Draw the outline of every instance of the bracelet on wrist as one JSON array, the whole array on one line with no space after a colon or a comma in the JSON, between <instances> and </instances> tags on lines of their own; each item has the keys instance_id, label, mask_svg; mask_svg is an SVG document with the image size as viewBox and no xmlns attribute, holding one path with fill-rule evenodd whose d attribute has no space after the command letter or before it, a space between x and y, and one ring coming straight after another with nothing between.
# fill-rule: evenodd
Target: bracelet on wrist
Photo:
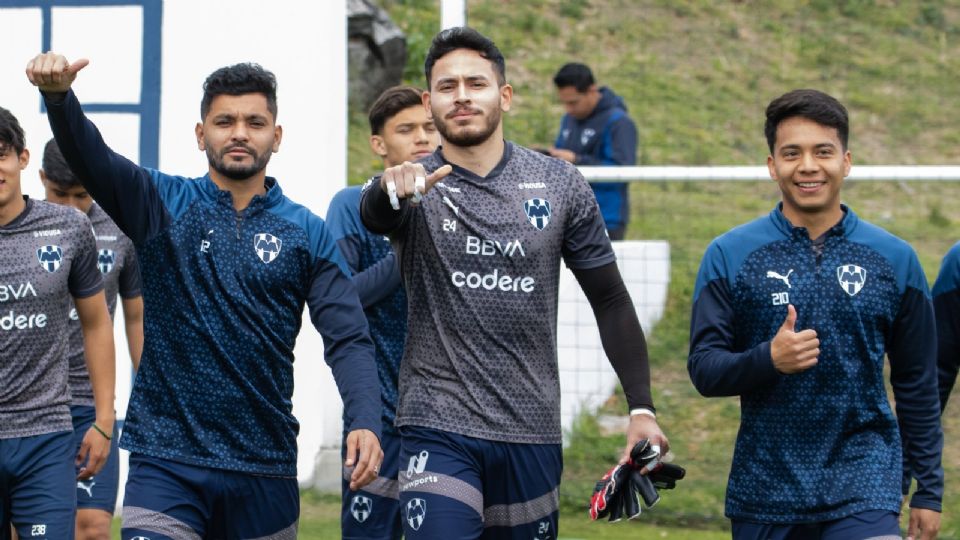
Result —
<instances>
[{"instance_id":1,"label":"bracelet on wrist","mask_svg":"<svg viewBox=\"0 0 960 540\"><path fill-rule=\"evenodd\" d=\"M109 441L113 438L105 432L99 427L94 423L93 422L92 427L95 430L105 438Z\"/></svg>"},{"instance_id":2,"label":"bracelet on wrist","mask_svg":"<svg viewBox=\"0 0 960 540\"><path fill-rule=\"evenodd\" d=\"M656 414L652 410L645 408L637 408L630 410L630 417L634 416L641 415L649 416L656 419Z\"/></svg>"}]
</instances>

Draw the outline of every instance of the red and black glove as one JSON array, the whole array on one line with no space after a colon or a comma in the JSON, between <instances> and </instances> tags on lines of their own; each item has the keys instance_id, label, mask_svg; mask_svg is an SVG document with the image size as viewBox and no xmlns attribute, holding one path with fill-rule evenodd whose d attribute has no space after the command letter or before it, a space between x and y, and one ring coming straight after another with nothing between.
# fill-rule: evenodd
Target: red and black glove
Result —
<instances>
[{"instance_id":1,"label":"red and black glove","mask_svg":"<svg viewBox=\"0 0 960 540\"><path fill-rule=\"evenodd\" d=\"M592 494L590 505L590 515L592 520L608 517L609 521L619 521L622 516L623 493L624 493L623 485L628 482L631 469L627 464L612 467L597 483Z\"/></svg>"},{"instance_id":2,"label":"red and black glove","mask_svg":"<svg viewBox=\"0 0 960 540\"><path fill-rule=\"evenodd\" d=\"M631 451L627 464L613 466L597 484L592 497L590 514L593 520L609 516L609 521L619 521L624 515L629 519L634 519L641 514L641 499L647 508L653 507L661 499L657 489L674 489L676 481L685 477L685 471L682 467L661 462L659 448L650 445L647 439L638 442ZM640 474L646 468L647 474Z\"/></svg>"}]
</instances>

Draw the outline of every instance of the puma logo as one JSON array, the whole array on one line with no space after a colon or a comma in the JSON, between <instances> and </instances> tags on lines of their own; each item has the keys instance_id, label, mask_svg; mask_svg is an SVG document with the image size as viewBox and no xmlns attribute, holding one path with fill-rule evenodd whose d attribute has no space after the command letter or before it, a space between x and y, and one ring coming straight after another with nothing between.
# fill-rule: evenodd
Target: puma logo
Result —
<instances>
[{"instance_id":1,"label":"puma logo","mask_svg":"<svg viewBox=\"0 0 960 540\"><path fill-rule=\"evenodd\" d=\"M92 481L87 482L79 481L77 483L77 487L86 491L89 497L93 498L92 490L96 482Z\"/></svg>"},{"instance_id":2,"label":"puma logo","mask_svg":"<svg viewBox=\"0 0 960 540\"><path fill-rule=\"evenodd\" d=\"M792 273L794 269L790 269L786 275L781 275L774 271L767 271L766 276L768 278L774 278L783 281L788 288L792 288L789 281L789 277Z\"/></svg>"}]
</instances>

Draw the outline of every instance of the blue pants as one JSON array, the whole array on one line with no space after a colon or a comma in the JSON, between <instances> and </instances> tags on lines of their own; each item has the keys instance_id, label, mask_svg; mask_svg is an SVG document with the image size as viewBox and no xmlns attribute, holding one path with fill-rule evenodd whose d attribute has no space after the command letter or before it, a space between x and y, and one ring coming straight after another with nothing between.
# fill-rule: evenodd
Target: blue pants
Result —
<instances>
[{"instance_id":1,"label":"blue pants","mask_svg":"<svg viewBox=\"0 0 960 540\"><path fill-rule=\"evenodd\" d=\"M788 525L756 523L732 520L733 540L900 540L898 515L890 511L873 510L859 513L836 520L817 523Z\"/></svg>"},{"instance_id":2,"label":"blue pants","mask_svg":"<svg viewBox=\"0 0 960 540\"><path fill-rule=\"evenodd\" d=\"M399 540L402 536L397 477L399 467L400 439L399 435L385 430L380 441L384 456L377 479L358 491L349 491L349 478L352 470L344 469L344 478L342 484L342 502L341 531L343 540ZM347 448L344 440L343 449Z\"/></svg>"},{"instance_id":3,"label":"blue pants","mask_svg":"<svg viewBox=\"0 0 960 540\"><path fill-rule=\"evenodd\" d=\"M27 539L40 537L52 540L72 540L74 536L76 503L74 452L71 431L19 438L0 439L0 539L10 538L11 523L20 538Z\"/></svg>"},{"instance_id":4,"label":"blue pants","mask_svg":"<svg viewBox=\"0 0 960 540\"><path fill-rule=\"evenodd\" d=\"M266 477L232 471L194 466L132 453L129 462L129 475L125 490L122 533L123 540L144 537L154 540L177 540L265 538L280 540L296 538L297 524L299 513L299 489L295 478Z\"/></svg>"},{"instance_id":5,"label":"blue pants","mask_svg":"<svg viewBox=\"0 0 960 540\"><path fill-rule=\"evenodd\" d=\"M76 480L77 509L98 509L113 514L115 508L118 491L119 473L119 449L117 444L119 432L115 422L111 443L109 456L104 466L96 476L84 481ZM71 413L74 431L73 430L74 451L78 453L84 437L95 420L95 408L88 406L71 406ZM76 475L81 467L76 467Z\"/></svg>"},{"instance_id":6,"label":"blue pants","mask_svg":"<svg viewBox=\"0 0 960 540\"><path fill-rule=\"evenodd\" d=\"M471 539L554 540L558 533L559 484L562 471L562 453L560 445L526 444L508 443L474 438L437 430L409 426L401 428L401 442L399 481L401 512L405 536L407 540L444 538Z\"/></svg>"}]
</instances>

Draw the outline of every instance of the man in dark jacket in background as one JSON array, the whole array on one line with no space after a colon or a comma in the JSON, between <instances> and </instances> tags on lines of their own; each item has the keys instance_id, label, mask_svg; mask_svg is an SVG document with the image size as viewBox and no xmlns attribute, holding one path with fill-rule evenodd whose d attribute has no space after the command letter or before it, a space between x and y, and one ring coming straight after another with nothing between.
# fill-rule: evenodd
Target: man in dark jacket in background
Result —
<instances>
[{"instance_id":1,"label":"man in dark jacket in background","mask_svg":"<svg viewBox=\"0 0 960 540\"><path fill-rule=\"evenodd\" d=\"M629 118L624 100L607 87L598 87L589 66L578 63L568 63L561 68L554 77L559 99L566 109L555 145L550 151L551 156L582 166L635 166L638 142L637 130L633 120ZM594 183L592 186L611 240L623 240L629 216L628 185L622 182L610 183Z\"/></svg>"}]
</instances>

